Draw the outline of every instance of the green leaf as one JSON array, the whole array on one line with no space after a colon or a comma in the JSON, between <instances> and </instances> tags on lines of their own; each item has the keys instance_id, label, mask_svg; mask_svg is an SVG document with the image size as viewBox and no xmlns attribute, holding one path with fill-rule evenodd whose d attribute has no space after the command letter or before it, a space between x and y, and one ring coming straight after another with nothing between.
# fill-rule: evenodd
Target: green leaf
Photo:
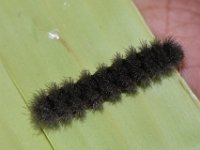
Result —
<instances>
[{"instance_id":1,"label":"green leaf","mask_svg":"<svg viewBox=\"0 0 200 150\"><path fill-rule=\"evenodd\" d=\"M59 82L66 77L72 77L77 80L81 70L87 69L94 73L96 66L100 63L105 63L110 64L110 60L116 52L124 53L124 49L128 48L130 45L139 46L141 41L151 41L153 37L131 0L53 0L45 1L37 0L33 1L29 0L22 0L20 1L10 0L8 1L2 1L0 7L0 16L1 20L0 29L0 58L1 62L0 71L0 123L0 137L1 141L0 145L0 149L39 149L43 150L48 149L62 150L66 149L73 150L79 149L84 150L119 150L126 149L147 150L164 149L168 150L189 149L196 150L200 149L200 104L177 72L171 77L163 79L161 83L156 83L144 90L140 89L137 95L133 96L129 96L123 95L122 102L114 105L105 103L103 112L94 112L88 111L85 121L74 121L71 126L62 127L56 130L50 130L42 129L39 135L30 122L30 116L27 105L31 102L34 92L44 87L52 81Z\"/></svg>"}]
</instances>

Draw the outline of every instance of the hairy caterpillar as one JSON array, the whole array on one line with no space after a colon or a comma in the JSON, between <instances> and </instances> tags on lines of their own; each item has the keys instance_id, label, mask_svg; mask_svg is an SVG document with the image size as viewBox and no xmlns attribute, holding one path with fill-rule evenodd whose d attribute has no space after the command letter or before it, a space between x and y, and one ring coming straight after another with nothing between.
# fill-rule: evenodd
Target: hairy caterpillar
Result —
<instances>
[{"instance_id":1,"label":"hairy caterpillar","mask_svg":"<svg viewBox=\"0 0 200 150\"><path fill-rule=\"evenodd\" d=\"M59 86L55 84L51 88L47 90L43 90L36 95L32 104L31 109L33 120L40 124L51 125L58 125L59 123L68 122L75 118L82 118L84 115L86 110L90 109L94 110L102 108L102 105L105 101L110 102L117 102L120 98L120 93L130 93L136 91L138 86L142 87L144 86L148 86L153 80L161 77L167 73L173 71L175 67L177 67L184 56L181 46L171 38L167 38L162 42L156 39L150 45L144 44L139 48L141 52L136 52L136 50L132 47L128 50L125 57L123 57L119 54L117 54L113 61L113 63L109 66L102 65L101 67L97 68L97 70L94 74L90 74L89 71L84 71L78 80L75 82L72 80L68 80L60 85Z\"/></svg>"}]
</instances>

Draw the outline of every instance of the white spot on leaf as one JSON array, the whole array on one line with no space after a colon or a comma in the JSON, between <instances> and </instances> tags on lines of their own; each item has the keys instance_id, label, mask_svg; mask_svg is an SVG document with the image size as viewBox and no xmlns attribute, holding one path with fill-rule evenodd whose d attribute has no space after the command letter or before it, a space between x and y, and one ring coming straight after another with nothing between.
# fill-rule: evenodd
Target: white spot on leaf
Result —
<instances>
[{"instance_id":1,"label":"white spot on leaf","mask_svg":"<svg viewBox=\"0 0 200 150\"><path fill-rule=\"evenodd\" d=\"M48 38L50 39L54 39L58 40L60 38L58 34L58 30L54 30L49 32L48 33Z\"/></svg>"}]
</instances>

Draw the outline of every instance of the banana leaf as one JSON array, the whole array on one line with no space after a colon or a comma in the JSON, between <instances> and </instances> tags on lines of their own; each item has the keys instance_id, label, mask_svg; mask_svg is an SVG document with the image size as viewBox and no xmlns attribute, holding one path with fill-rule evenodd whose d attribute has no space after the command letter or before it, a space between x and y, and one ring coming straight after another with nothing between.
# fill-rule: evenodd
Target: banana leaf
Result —
<instances>
[{"instance_id":1,"label":"banana leaf","mask_svg":"<svg viewBox=\"0 0 200 150\"><path fill-rule=\"evenodd\" d=\"M134 150L166 150L200 150L200 103L177 72L170 77L165 78L159 83L155 83L146 89L139 89L138 93L132 96L123 94L121 102L114 105L105 102L103 111L99 112L88 111L85 120L74 120L72 124L68 126L62 126L58 129L50 130L41 127L39 131L34 128L30 118L29 104L32 100L34 93L41 89L45 88L53 81L59 83L64 79L70 77L78 79L81 71L86 69L94 73L99 63L105 63L109 65L113 56L117 51L123 54L125 49L132 45L136 47L140 46L141 41L151 41L154 37L146 25L134 4L131 0L50 0L46 1L36 0L22 0L18 1L14 0L5 1L1 0L0 5L0 101L0 149L19 150L35 149L42 150L62 150L66 149L73 150L79 149L84 150Z\"/></svg>"}]
</instances>

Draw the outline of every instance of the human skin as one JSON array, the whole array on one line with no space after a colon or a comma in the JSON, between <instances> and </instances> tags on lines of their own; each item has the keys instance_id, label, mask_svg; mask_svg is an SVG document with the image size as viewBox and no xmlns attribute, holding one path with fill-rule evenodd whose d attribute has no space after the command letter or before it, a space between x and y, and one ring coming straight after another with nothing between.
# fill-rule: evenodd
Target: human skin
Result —
<instances>
[{"instance_id":1,"label":"human skin","mask_svg":"<svg viewBox=\"0 0 200 150\"><path fill-rule=\"evenodd\" d=\"M189 85L192 90L200 100L200 8L200 0L134 0L134 2L140 11L146 22L149 26L151 30L156 36L156 37L163 38L167 36L173 36L182 45L184 50L185 56L182 67L181 66L180 72L183 77Z\"/></svg>"}]
</instances>

